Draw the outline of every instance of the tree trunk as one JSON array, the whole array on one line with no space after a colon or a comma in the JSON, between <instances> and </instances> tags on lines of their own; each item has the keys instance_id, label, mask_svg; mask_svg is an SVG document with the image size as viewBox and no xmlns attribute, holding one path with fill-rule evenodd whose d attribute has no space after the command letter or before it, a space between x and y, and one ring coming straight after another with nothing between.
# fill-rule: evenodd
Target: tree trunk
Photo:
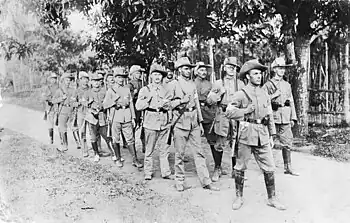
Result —
<instances>
[{"instance_id":1,"label":"tree trunk","mask_svg":"<svg viewBox=\"0 0 350 223\"><path fill-rule=\"evenodd\" d=\"M350 113L349 91L349 44L348 42L345 46L345 64L343 72L344 76L344 102L343 109L345 122L349 125L350 123Z\"/></svg>"},{"instance_id":2,"label":"tree trunk","mask_svg":"<svg viewBox=\"0 0 350 223\"><path fill-rule=\"evenodd\" d=\"M309 38L301 37L297 37L295 43L295 47L296 57L298 64L298 70L295 76L295 84L293 87L293 94L295 101L296 111L298 119L298 123L296 127L296 132L295 132L297 136L303 138L308 135L308 109L309 105L308 88L308 72L309 68L308 65L309 55L310 51Z\"/></svg>"}]
</instances>

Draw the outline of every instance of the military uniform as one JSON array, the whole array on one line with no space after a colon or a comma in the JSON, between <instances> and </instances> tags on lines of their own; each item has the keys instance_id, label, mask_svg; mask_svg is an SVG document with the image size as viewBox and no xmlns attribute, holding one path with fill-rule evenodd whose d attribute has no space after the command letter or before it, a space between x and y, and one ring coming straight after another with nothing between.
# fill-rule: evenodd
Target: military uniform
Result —
<instances>
[{"instance_id":1,"label":"military uniform","mask_svg":"<svg viewBox=\"0 0 350 223\"><path fill-rule=\"evenodd\" d=\"M264 84L263 88L267 91L269 95L274 97L271 100L273 112L273 116L276 127L277 133L275 139L275 145L280 145L282 148L282 154L284 162L285 173L293 175L299 175L293 171L291 167L291 150L293 139L293 135L291 127L291 122L296 122L297 118L294 103L291 87L289 83L282 79L279 80L275 78L272 78ZM283 58L277 58L272 64L272 68L277 67L287 67Z\"/></svg>"},{"instance_id":2,"label":"military uniform","mask_svg":"<svg viewBox=\"0 0 350 223\"><path fill-rule=\"evenodd\" d=\"M271 146L271 138L276 132L274 122L272 116L272 111L270 102L270 98L266 92L258 84L254 84L250 82L233 96L231 104L225 114L228 118L240 121L239 122L238 137L238 146L237 163L234 167L235 171L236 199L233 205L233 209L239 209L243 204L243 195L244 173L246 169L252 152L258 165L263 172L269 200L269 205L281 210L286 208L278 202L275 197L275 185L274 174L275 166ZM249 60L241 68L240 75L243 79L250 70L255 69L265 71L268 67L263 66L256 60ZM248 110L253 105L255 109Z\"/></svg>"},{"instance_id":3,"label":"military uniform","mask_svg":"<svg viewBox=\"0 0 350 223\"><path fill-rule=\"evenodd\" d=\"M58 104L58 127L59 131L62 141L63 148L58 148L59 151L64 151L68 150L68 145L67 130L69 121L72 115L73 109L73 108L77 106L77 102L76 89L71 87L72 86L66 86L63 82L62 85L57 91L52 101L53 104ZM61 79L63 80L66 78L72 79L73 77L70 73L66 73L62 75Z\"/></svg>"},{"instance_id":4,"label":"military uniform","mask_svg":"<svg viewBox=\"0 0 350 223\"><path fill-rule=\"evenodd\" d=\"M146 180L151 180L153 173L153 156L155 152L155 147L158 141L161 174L163 178L169 178L171 175L168 158L170 153L168 144L166 143L171 121L169 117L170 102L171 96L163 85L164 84L156 84L152 83L140 89L136 105L136 109L145 112L144 117L143 125L145 137L146 147L144 161L144 172ZM166 73L161 66L155 64L151 66L150 75L154 72L159 72L165 77ZM168 103L164 105L164 101L168 101Z\"/></svg>"},{"instance_id":5,"label":"military uniform","mask_svg":"<svg viewBox=\"0 0 350 223\"><path fill-rule=\"evenodd\" d=\"M222 158L224 149L228 147L231 152L232 156L232 173L234 172L233 169L236 163L236 155L234 149L235 144L234 140L236 137L236 122L228 119L225 115L226 109L228 105L232 101L233 97L237 91L241 89L244 85L244 82L232 75L226 75L220 80L218 80L214 83L210 93L207 100L209 104L217 104L217 111L214 124L213 122L213 130L217 136L216 146L215 146L213 151L212 151L215 163L215 168L213 176L213 181L217 181L221 175L222 172L221 167ZM239 67L238 64L237 58L233 57L230 57L224 60L224 66L231 65L229 66ZM231 175L234 177L234 174Z\"/></svg>"},{"instance_id":6,"label":"military uniform","mask_svg":"<svg viewBox=\"0 0 350 223\"><path fill-rule=\"evenodd\" d=\"M175 125L174 130L174 146L176 150L175 155L175 173L176 187L178 191L183 191L186 186L184 186L185 176L185 168L184 164L185 152L186 147L191 148L195 162L196 170L203 188L213 190L219 190L212 186L212 184L206 164L206 159L204 155L204 152L201 146L201 126L200 124L203 120L202 114L200 108L196 86L193 81L184 77L180 76L176 82L174 89L174 94L172 98L172 104L174 119L175 120L179 117L180 113L178 106L186 99L184 106L186 106L184 112ZM186 66L191 68L195 66L190 63L188 58L180 58L176 63L176 69Z\"/></svg>"},{"instance_id":7,"label":"military uniform","mask_svg":"<svg viewBox=\"0 0 350 223\"><path fill-rule=\"evenodd\" d=\"M111 119L112 120L112 129L113 143L120 149L120 134L123 133L126 139L128 146L129 151L133 158L133 165L140 168L143 166L138 160L136 151L135 146L135 140L133 130L133 121L135 121L135 113L133 101L131 93L129 88L122 85L116 83L113 87L108 90L103 104L106 109L110 107L110 112L112 115ZM120 76L127 77L123 69L115 69L115 76Z\"/></svg>"},{"instance_id":8,"label":"military uniform","mask_svg":"<svg viewBox=\"0 0 350 223\"><path fill-rule=\"evenodd\" d=\"M53 97L55 96L57 91L59 88L58 83L54 83L56 84L50 84L44 88L43 95L43 99L45 103L46 121L47 119L48 128L49 132L50 144L53 144L54 140L54 127L55 117L57 113L57 104L55 107L52 101ZM58 76L54 73L52 73L49 78L56 78L57 80Z\"/></svg>"}]
</instances>

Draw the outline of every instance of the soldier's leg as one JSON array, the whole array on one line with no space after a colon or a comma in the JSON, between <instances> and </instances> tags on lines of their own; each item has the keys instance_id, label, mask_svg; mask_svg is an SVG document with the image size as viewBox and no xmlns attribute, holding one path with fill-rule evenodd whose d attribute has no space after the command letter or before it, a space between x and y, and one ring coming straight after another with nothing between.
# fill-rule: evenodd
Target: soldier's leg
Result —
<instances>
[{"instance_id":1,"label":"soldier's leg","mask_svg":"<svg viewBox=\"0 0 350 223\"><path fill-rule=\"evenodd\" d=\"M142 111L137 111L135 112L136 118L136 125L141 125L142 121ZM142 151L144 152L146 148L145 145L146 145L145 140L145 138L140 137L142 146ZM137 129L134 129L134 134L136 134L135 130Z\"/></svg>"},{"instance_id":2,"label":"soldier's leg","mask_svg":"<svg viewBox=\"0 0 350 223\"><path fill-rule=\"evenodd\" d=\"M133 158L132 165L138 168L142 168L143 166L143 164L139 162L138 157L137 159L137 154L135 146L135 140L133 130L132 122L127 122L129 123L122 123L122 132L123 132L127 142L129 151Z\"/></svg>"},{"instance_id":3,"label":"soldier's leg","mask_svg":"<svg viewBox=\"0 0 350 223\"><path fill-rule=\"evenodd\" d=\"M54 140L54 112L50 112L47 116L48 131L49 133L49 143L52 144L53 144Z\"/></svg>"},{"instance_id":4,"label":"soldier's leg","mask_svg":"<svg viewBox=\"0 0 350 223\"><path fill-rule=\"evenodd\" d=\"M237 158L237 162L234 168L235 181L236 197L232 205L232 210L237 210L241 208L244 202L243 199L244 178L245 171L247 168L249 161L251 157L251 147L247 145L239 143L238 146Z\"/></svg>"},{"instance_id":5,"label":"soldier's leg","mask_svg":"<svg viewBox=\"0 0 350 223\"><path fill-rule=\"evenodd\" d=\"M125 137L122 131L121 134L123 144L123 148L127 149L128 147Z\"/></svg>"},{"instance_id":6,"label":"soldier's leg","mask_svg":"<svg viewBox=\"0 0 350 223\"><path fill-rule=\"evenodd\" d=\"M62 113L64 114L60 114L58 118L58 126L60 135L62 139L62 147L56 148L60 151L63 152L68 150L68 144L67 131L69 116L68 114Z\"/></svg>"},{"instance_id":7,"label":"soldier's leg","mask_svg":"<svg viewBox=\"0 0 350 223\"><path fill-rule=\"evenodd\" d=\"M146 142L146 147L144 159L144 176L145 180L150 180L152 179L153 171L153 157L155 149L157 138L159 134L157 131L144 128L145 134Z\"/></svg>"},{"instance_id":8,"label":"soldier's leg","mask_svg":"<svg viewBox=\"0 0 350 223\"><path fill-rule=\"evenodd\" d=\"M83 118L79 118L81 119L78 119L78 123L80 135L82 143L82 153L83 157L87 157L89 156L88 152L87 143L86 134L87 122L85 122Z\"/></svg>"},{"instance_id":9,"label":"soldier's leg","mask_svg":"<svg viewBox=\"0 0 350 223\"><path fill-rule=\"evenodd\" d=\"M176 189L179 191L183 191L187 188L184 184L185 178L185 170L184 165L185 151L186 145L188 141L189 131L187 130L183 130L176 127L174 129L174 136L173 142L174 140L175 154L175 163L174 168L175 166L175 171Z\"/></svg>"},{"instance_id":10,"label":"soldier's leg","mask_svg":"<svg viewBox=\"0 0 350 223\"><path fill-rule=\"evenodd\" d=\"M208 169L206 165L206 160L204 154L204 152L201 146L200 126L197 126L190 131L189 138L188 142L193 154L194 159L197 173L203 188L216 191L219 190L219 189L211 185L212 182L210 178Z\"/></svg>"},{"instance_id":11,"label":"soldier's leg","mask_svg":"<svg viewBox=\"0 0 350 223\"><path fill-rule=\"evenodd\" d=\"M214 162L214 172L215 172L218 162L218 154L215 149L215 145L217 140L218 135L217 137L215 133L214 134L214 130L211 131L213 132L209 132L211 127L212 123L203 123L204 135L206 138L209 145L211 149L212 155ZM215 179L212 180L215 181Z\"/></svg>"},{"instance_id":12,"label":"soldier's leg","mask_svg":"<svg viewBox=\"0 0 350 223\"><path fill-rule=\"evenodd\" d=\"M272 151L270 144L269 144L259 147L254 147L253 149L253 153L257 163L264 174L264 178L267 192L268 196L268 205L275 208L279 210L284 210L286 209L284 205L279 202L276 197L275 188L275 181L274 176L275 166Z\"/></svg>"},{"instance_id":13,"label":"soldier's leg","mask_svg":"<svg viewBox=\"0 0 350 223\"><path fill-rule=\"evenodd\" d=\"M291 125L289 124L282 124L284 125L280 125L280 130L279 135L280 141L282 148L282 155L284 162L284 172L285 174L289 174L295 176L299 176L299 174L294 171L291 164L291 150L293 138L293 134L291 129Z\"/></svg>"},{"instance_id":14,"label":"soldier's leg","mask_svg":"<svg viewBox=\"0 0 350 223\"><path fill-rule=\"evenodd\" d=\"M98 129L99 127L98 125L94 125L90 123L88 125L89 127L90 137L92 148L94 152L94 161L97 162L99 161L98 147L97 142L97 137L100 137L98 133Z\"/></svg>"},{"instance_id":15,"label":"soldier's leg","mask_svg":"<svg viewBox=\"0 0 350 223\"><path fill-rule=\"evenodd\" d=\"M112 134L113 148L115 152L117 158L116 163L116 164L118 167L122 167L124 159L122 160L120 148L120 136L122 132L122 124L118 122L113 122L112 127Z\"/></svg>"},{"instance_id":16,"label":"soldier's leg","mask_svg":"<svg viewBox=\"0 0 350 223\"><path fill-rule=\"evenodd\" d=\"M111 143L111 141L109 137L107 137L108 130L108 126L106 125L102 126L100 126L99 131L99 135L100 133L101 138L103 138L107 146L107 147L111 154L113 162L114 161L116 161L116 156L115 152L112 148Z\"/></svg>"},{"instance_id":17,"label":"soldier's leg","mask_svg":"<svg viewBox=\"0 0 350 223\"><path fill-rule=\"evenodd\" d=\"M160 166L161 174L164 179L173 179L174 176L171 175L171 172L168 157L169 159L170 151L170 146L165 142L167 142L167 138L169 133L169 129L165 129L165 130L160 131L156 142L159 142L159 152ZM148 142L147 139L146 142Z\"/></svg>"},{"instance_id":18,"label":"soldier's leg","mask_svg":"<svg viewBox=\"0 0 350 223\"><path fill-rule=\"evenodd\" d=\"M212 178L212 179L214 182L218 181L220 176L221 176L220 172L223 153L224 148L227 146L227 137L219 136L217 136L216 144L215 147L212 148L212 152L215 164L214 172Z\"/></svg>"}]
</instances>

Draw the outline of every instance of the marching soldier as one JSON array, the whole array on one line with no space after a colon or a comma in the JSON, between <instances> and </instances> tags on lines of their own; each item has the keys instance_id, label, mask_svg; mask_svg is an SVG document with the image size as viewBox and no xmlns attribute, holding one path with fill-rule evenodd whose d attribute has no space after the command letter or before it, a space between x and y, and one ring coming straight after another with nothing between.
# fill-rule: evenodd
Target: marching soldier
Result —
<instances>
[{"instance_id":1,"label":"marching soldier","mask_svg":"<svg viewBox=\"0 0 350 223\"><path fill-rule=\"evenodd\" d=\"M159 144L159 154L161 174L164 179L173 179L173 177L170 170L168 158L170 153L169 150L169 146L166 142L169 130L171 120L169 118L170 102L171 96L164 87L162 83L163 78L168 74L159 64L153 64L150 69L150 74L152 81L152 83L144 87L140 90L136 104L136 109L141 110L145 112L143 125L145 137L146 147L144 162L144 168L145 180L151 180L153 173L153 157L157 141Z\"/></svg>"},{"instance_id":2,"label":"marching soldier","mask_svg":"<svg viewBox=\"0 0 350 223\"><path fill-rule=\"evenodd\" d=\"M209 131L213 131L217 135L216 146L212 148L212 152L214 160L215 166L214 172L212 178L214 182L219 180L219 177L223 174L221 166L222 160L223 152L225 148L230 147L232 154L232 178L234 178L234 173L233 169L236 163L236 151L234 151L235 143L233 139L237 138L236 137L236 124L233 120L229 120L225 115L226 109L228 105L232 101L234 94L244 86L244 82L237 78L237 71L239 68L238 61L236 57L229 57L224 60L223 69L225 73L221 80L217 80L213 85L211 91L208 96L208 101L207 99L209 105L217 104L217 110L215 118Z\"/></svg>"},{"instance_id":3,"label":"marching soldier","mask_svg":"<svg viewBox=\"0 0 350 223\"><path fill-rule=\"evenodd\" d=\"M86 121L85 123L86 108L83 104L84 96L89 89L89 76L86 72L82 71L80 72L79 73L79 86L76 91L76 93L78 100L78 107L74 109L76 109L76 117L77 126L74 126L74 122L73 125L72 129L73 131L73 135L76 141L81 142L82 139L82 151L83 157L87 157L89 156L88 151L86 139Z\"/></svg>"},{"instance_id":4,"label":"marching soldier","mask_svg":"<svg viewBox=\"0 0 350 223\"><path fill-rule=\"evenodd\" d=\"M68 145L67 130L69 119L70 119L72 114L73 108L77 106L78 101L77 103L76 89L72 88L71 85L72 80L74 77L69 73L65 73L61 76L62 84L56 92L56 93L52 101L53 104L57 104L58 109L57 113L58 119L58 127L60 135L60 137L62 141L63 148L59 147L58 149L61 153L68 150Z\"/></svg>"},{"instance_id":5,"label":"marching soldier","mask_svg":"<svg viewBox=\"0 0 350 223\"><path fill-rule=\"evenodd\" d=\"M120 68L115 68L115 85L107 91L107 93L103 103L104 108L106 109L110 108L111 110L112 129L113 143L119 154L117 154L117 159L120 160L120 135L122 131L127 141L129 151L133 157L132 165L138 168L142 168L144 166L138 161L135 145L135 140L134 136L133 129L135 125L135 114L133 100L129 88L124 86L124 82L128 75L126 73L124 69Z\"/></svg>"},{"instance_id":6,"label":"marching soldier","mask_svg":"<svg viewBox=\"0 0 350 223\"><path fill-rule=\"evenodd\" d=\"M137 65L134 65L130 67L129 74L131 78L131 80L128 84L128 86L132 95L133 99L133 104L135 105L137 100L140 89L145 86L144 79L144 71L145 71L141 66ZM141 126L142 122L142 112L136 110L135 113L136 117L135 122L136 120L136 124L134 128L134 135L137 126ZM142 146L142 150L144 153L145 149L145 139L141 138Z\"/></svg>"},{"instance_id":7,"label":"marching soldier","mask_svg":"<svg viewBox=\"0 0 350 223\"><path fill-rule=\"evenodd\" d=\"M48 86L44 89L43 96L43 97L45 104L45 119L47 120L48 128L49 132L50 144L53 144L54 140L54 125L57 106L55 109L55 107L52 100L56 93L59 88L57 80L58 76L53 71L49 77L49 82Z\"/></svg>"},{"instance_id":8,"label":"marching soldier","mask_svg":"<svg viewBox=\"0 0 350 223\"><path fill-rule=\"evenodd\" d=\"M186 148L191 148L194 157L197 173L203 188L216 191L220 189L213 187L206 164L206 161L203 150L201 147L201 135L204 131L202 125L203 120L195 84L191 79L191 69L196 65L192 65L187 57L182 57L176 61L175 68L179 70L180 75L174 87L174 94L172 98L172 104L174 119L173 125L175 125L174 130L174 146L176 150L175 155L175 174L176 184L175 184L177 191L183 191L188 188L184 185L185 177L184 161Z\"/></svg>"},{"instance_id":9,"label":"marching soldier","mask_svg":"<svg viewBox=\"0 0 350 223\"><path fill-rule=\"evenodd\" d=\"M275 145L279 145L282 146L282 155L284 163L285 174L289 174L291 175L298 176L299 174L293 171L291 164L291 150L293 138L292 128L297 120L293 97L291 89L291 85L283 79L285 72L285 68L293 65L286 65L284 58L280 57L275 59L271 65L274 75L269 81L267 81L263 87L268 93L271 97L271 102L273 113L274 120L276 127L277 132Z\"/></svg>"},{"instance_id":10,"label":"marching soldier","mask_svg":"<svg viewBox=\"0 0 350 223\"><path fill-rule=\"evenodd\" d=\"M198 62L195 68L194 73L196 76L195 82L200 104L200 106L203 118L203 122L202 123L204 131L204 134L211 149L214 161L215 161L215 169L216 171L218 159L217 161L215 146L217 137L214 131L210 131L212 124L215 119L217 108L216 103L212 104L209 104L207 98L210 92L212 87L212 83L206 79L208 74L207 69L212 67L209 65L205 65L204 62ZM213 181L217 180L214 177Z\"/></svg>"},{"instance_id":11,"label":"marching soldier","mask_svg":"<svg viewBox=\"0 0 350 223\"><path fill-rule=\"evenodd\" d=\"M239 77L248 79L248 85L244 87L233 96L232 101L226 113L226 117L239 121L238 140L238 144L237 165L234 167L235 175L236 198L231 207L235 210L239 209L243 204L244 171L246 170L252 152L256 161L263 172L268 196L268 205L280 210L285 210L285 206L278 202L275 195L275 184L274 173L275 167L272 152L271 144L272 137L276 132L272 114L270 98L266 91L260 87L262 76L262 71L268 69L257 61L259 60L249 60L242 66Z\"/></svg>"},{"instance_id":12,"label":"marching soldier","mask_svg":"<svg viewBox=\"0 0 350 223\"><path fill-rule=\"evenodd\" d=\"M92 85L91 89L85 93L84 98L84 103L88 110L86 114L85 119L89 124L89 128L91 143L94 153L94 161L97 162L100 160L100 156L99 156L97 140L102 137L105 141L109 150L111 151L113 161L117 161L117 157L118 151L114 148L112 149L109 142L110 140L107 136L107 117L106 110L103 105L103 101L106 95L106 91L101 86L101 77L103 80L103 77L97 74L93 74L90 79L91 79ZM118 167L120 165L117 163Z\"/></svg>"}]
</instances>

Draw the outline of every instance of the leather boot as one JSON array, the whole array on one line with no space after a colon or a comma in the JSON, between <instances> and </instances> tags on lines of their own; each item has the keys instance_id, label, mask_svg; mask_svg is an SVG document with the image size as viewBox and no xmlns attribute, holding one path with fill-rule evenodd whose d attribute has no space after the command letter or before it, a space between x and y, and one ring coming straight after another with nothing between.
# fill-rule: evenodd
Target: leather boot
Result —
<instances>
[{"instance_id":1,"label":"leather boot","mask_svg":"<svg viewBox=\"0 0 350 223\"><path fill-rule=\"evenodd\" d=\"M73 131L73 136L77 146L77 149L81 149L81 140L79 134L79 132L77 131Z\"/></svg>"},{"instance_id":2,"label":"leather boot","mask_svg":"<svg viewBox=\"0 0 350 223\"><path fill-rule=\"evenodd\" d=\"M211 145L211 150L214 161L214 172L212 177L212 181L215 182L217 182L218 181L220 176L219 169L220 165L219 167L219 160L218 153L215 148L214 145Z\"/></svg>"},{"instance_id":3,"label":"leather boot","mask_svg":"<svg viewBox=\"0 0 350 223\"><path fill-rule=\"evenodd\" d=\"M91 143L92 147L92 148L94 152L94 161L97 162L98 162L100 157L99 158L98 147L98 143L97 142L93 142Z\"/></svg>"},{"instance_id":4,"label":"leather boot","mask_svg":"<svg viewBox=\"0 0 350 223\"><path fill-rule=\"evenodd\" d=\"M121 134L122 141L123 143L123 147L124 149L128 149L128 146L124 135L123 134L122 132Z\"/></svg>"},{"instance_id":5,"label":"leather boot","mask_svg":"<svg viewBox=\"0 0 350 223\"><path fill-rule=\"evenodd\" d=\"M57 148L58 151L63 152L67 151L68 149L68 145L67 132L63 132L65 133L60 133L60 136L62 140L62 146Z\"/></svg>"},{"instance_id":6,"label":"leather boot","mask_svg":"<svg viewBox=\"0 0 350 223\"><path fill-rule=\"evenodd\" d=\"M277 200L275 192L275 184L274 173L272 172L264 172L264 176L265 182L266 187L268 196L268 205L275 208L279 210L286 210L286 207Z\"/></svg>"},{"instance_id":7,"label":"leather boot","mask_svg":"<svg viewBox=\"0 0 350 223\"><path fill-rule=\"evenodd\" d=\"M243 196L244 178L244 171L239 171L235 170L234 172L235 178L236 196L236 197L232 205L232 208L233 210L237 210L241 208L244 202L243 200Z\"/></svg>"},{"instance_id":8,"label":"leather boot","mask_svg":"<svg viewBox=\"0 0 350 223\"><path fill-rule=\"evenodd\" d=\"M235 172L234 168L236 164L236 157L233 157L231 158L232 162L232 173L231 177L234 178L235 178Z\"/></svg>"},{"instance_id":9,"label":"leather boot","mask_svg":"<svg viewBox=\"0 0 350 223\"><path fill-rule=\"evenodd\" d=\"M50 128L49 131L50 144L53 144L54 140L54 132L53 128Z\"/></svg>"},{"instance_id":10,"label":"leather boot","mask_svg":"<svg viewBox=\"0 0 350 223\"><path fill-rule=\"evenodd\" d=\"M291 152L289 148L287 147L283 147L282 150L282 154L284 162L284 174L289 174L295 176L299 176L299 174L293 171L291 164Z\"/></svg>"},{"instance_id":11,"label":"leather boot","mask_svg":"<svg viewBox=\"0 0 350 223\"><path fill-rule=\"evenodd\" d=\"M85 133L81 133L82 147L82 153L83 157L87 157L89 156L88 151L86 137Z\"/></svg>"},{"instance_id":12,"label":"leather boot","mask_svg":"<svg viewBox=\"0 0 350 223\"><path fill-rule=\"evenodd\" d=\"M118 143L112 143L113 148L116 158L116 165L119 167L123 167L123 161L122 163L121 159L120 144Z\"/></svg>"},{"instance_id":13,"label":"leather boot","mask_svg":"<svg viewBox=\"0 0 350 223\"><path fill-rule=\"evenodd\" d=\"M138 168L142 168L143 166L143 164L138 161L137 156L135 145L136 144L130 144L132 145L128 145L128 147L129 151L132 156L133 160L132 165Z\"/></svg>"}]
</instances>

